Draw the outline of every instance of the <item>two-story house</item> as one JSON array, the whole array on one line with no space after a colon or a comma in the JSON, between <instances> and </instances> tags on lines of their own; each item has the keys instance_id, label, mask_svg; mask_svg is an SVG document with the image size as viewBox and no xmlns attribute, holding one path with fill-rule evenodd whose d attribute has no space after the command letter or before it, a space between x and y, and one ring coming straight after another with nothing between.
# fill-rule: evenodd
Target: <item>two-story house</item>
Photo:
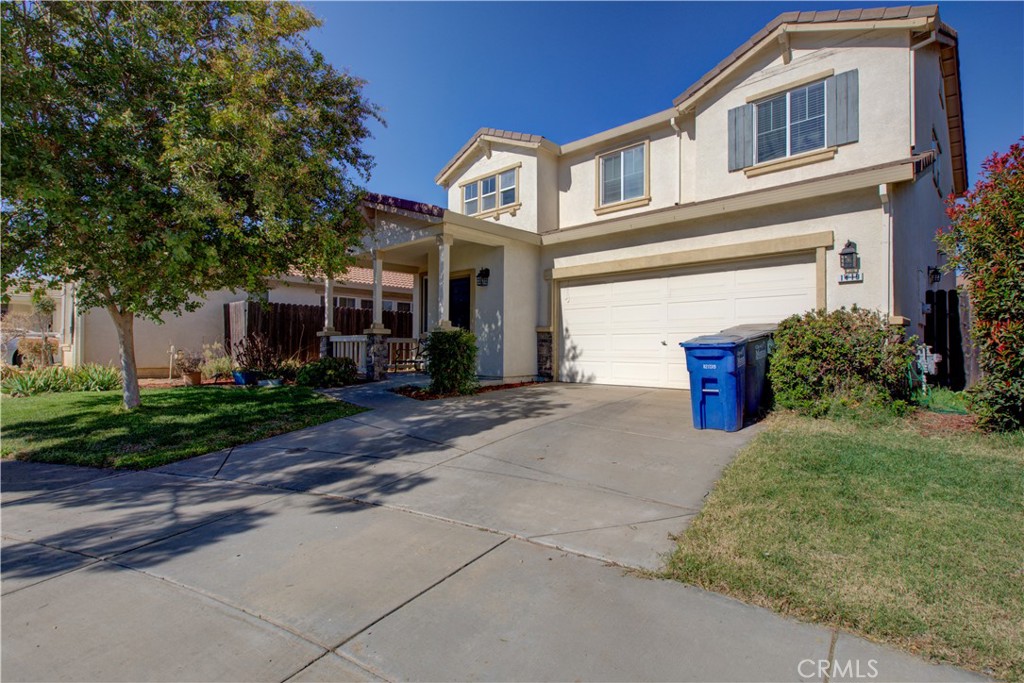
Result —
<instances>
[{"instance_id":1,"label":"two-story house","mask_svg":"<svg viewBox=\"0 0 1024 683\"><path fill-rule=\"evenodd\" d=\"M936 5L929 6L786 13L775 19L674 99L665 110L574 142L559 144L536 135L481 128L442 168L435 180L448 191L447 210L384 197L371 198L366 209L374 228L366 244L368 259L376 268L414 273L413 307L420 331L455 325L471 329L479 339L479 374L508 380L550 373L556 380L683 388L689 385L680 341L742 323L776 322L794 313L856 305L879 311L920 337L927 289L953 286L934 270L944 262L933 235L946 222L942 198L967 186L956 32L941 22Z\"/></svg>"}]
</instances>

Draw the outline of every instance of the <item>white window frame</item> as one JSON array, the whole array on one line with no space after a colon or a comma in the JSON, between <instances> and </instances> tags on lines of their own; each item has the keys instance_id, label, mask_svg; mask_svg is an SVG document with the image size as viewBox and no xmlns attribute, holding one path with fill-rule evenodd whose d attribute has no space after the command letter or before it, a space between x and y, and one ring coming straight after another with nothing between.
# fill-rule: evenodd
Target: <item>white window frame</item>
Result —
<instances>
[{"instance_id":1,"label":"white window frame","mask_svg":"<svg viewBox=\"0 0 1024 683\"><path fill-rule=\"evenodd\" d=\"M505 213L514 216L521 207L520 194L520 170L523 163L520 162L468 180L458 185L462 201L462 212L467 215L483 218L492 217L496 218ZM512 171L512 183L509 187L502 184L502 177L508 174ZM503 202L503 194L509 190L513 190L513 197L511 202ZM483 208L485 198L493 198L494 206L486 209ZM484 185L489 181L493 181L493 191L484 193ZM470 204L475 202L475 210L471 210ZM476 196L467 198L467 193L472 193Z\"/></svg>"},{"instance_id":2,"label":"white window frame","mask_svg":"<svg viewBox=\"0 0 1024 683\"><path fill-rule=\"evenodd\" d=\"M829 118L831 114L828 110L828 88L827 79L821 79L791 88L781 93L775 93L754 102L754 164L765 164L778 161L792 157L827 149L828 145L827 135ZM808 90L818 84L822 84L823 92L822 119L823 125L822 146L804 150L796 153L792 153L792 129L793 125L791 100L794 93L803 90ZM760 155L760 138L758 108L779 98L784 96L786 105L785 122L786 139L785 154L771 159L761 160Z\"/></svg>"},{"instance_id":3,"label":"white window frame","mask_svg":"<svg viewBox=\"0 0 1024 683\"><path fill-rule=\"evenodd\" d=\"M603 153L595 157L595 213L600 214L637 207L644 206L650 203L650 139L635 142ZM622 198L623 189L621 170L620 171L620 200L609 202L604 202L604 161L609 158L618 155L621 159L624 153L639 148L643 148L643 187L641 195L636 197ZM620 160L620 170L623 166Z\"/></svg>"}]
</instances>

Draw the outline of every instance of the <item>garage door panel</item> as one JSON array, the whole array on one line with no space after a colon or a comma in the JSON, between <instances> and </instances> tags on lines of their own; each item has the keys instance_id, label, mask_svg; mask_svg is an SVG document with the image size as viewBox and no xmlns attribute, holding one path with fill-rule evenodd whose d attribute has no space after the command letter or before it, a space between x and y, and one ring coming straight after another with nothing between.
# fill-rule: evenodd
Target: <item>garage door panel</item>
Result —
<instances>
[{"instance_id":1,"label":"garage door panel","mask_svg":"<svg viewBox=\"0 0 1024 683\"><path fill-rule=\"evenodd\" d=\"M660 326L663 320L664 302L655 302L653 303L643 303L615 305L610 306L611 313L610 317L612 324L621 325L638 324Z\"/></svg>"},{"instance_id":2,"label":"garage door panel","mask_svg":"<svg viewBox=\"0 0 1024 683\"><path fill-rule=\"evenodd\" d=\"M777 322L794 313L801 313L816 306L814 256L808 255L766 259L729 266L705 266L667 275L638 277L621 276L604 281L579 284L567 283L561 289L563 336L560 369L562 380L627 385L688 388L685 354L677 343L698 335L714 333L738 323Z\"/></svg>"},{"instance_id":3,"label":"garage door panel","mask_svg":"<svg viewBox=\"0 0 1024 683\"><path fill-rule=\"evenodd\" d=\"M645 334L616 334L612 335L611 348L615 353L626 352L642 354L647 353L652 353L660 355L662 347L663 332L659 330L657 332Z\"/></svg>"},{"instance_id":4,"label":"garage door panel","mask_svg":"<svg viewBox=\"0 0 1024 683\"><path fill-rule=\"evenodd\" d=\"M659 360L655 362L615 361L611 364L612 370L612 377L618 382L634 385L645 385L651 383L660 383L664 380L665 372L665 365Z\"/></svg>"}]
</instances>

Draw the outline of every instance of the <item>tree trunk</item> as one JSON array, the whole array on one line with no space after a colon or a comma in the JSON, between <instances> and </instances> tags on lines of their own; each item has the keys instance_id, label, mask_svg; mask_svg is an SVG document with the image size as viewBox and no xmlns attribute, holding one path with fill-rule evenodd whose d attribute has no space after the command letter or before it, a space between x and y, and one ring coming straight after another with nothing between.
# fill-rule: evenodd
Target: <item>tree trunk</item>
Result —
<instances>
[{"instance_id":1,"label":"tree trunk","mask_svg":"<svg viewBox=\"0 0 1024 683\"><path fill-rule=\"evenodd\" d=\"M113 305L107 308L113 320L117 332L123 382L123 402L126 409L135 409L141 405L134 346L134 315L130 313L122 314Z\"/></svg>"}]
</instances>

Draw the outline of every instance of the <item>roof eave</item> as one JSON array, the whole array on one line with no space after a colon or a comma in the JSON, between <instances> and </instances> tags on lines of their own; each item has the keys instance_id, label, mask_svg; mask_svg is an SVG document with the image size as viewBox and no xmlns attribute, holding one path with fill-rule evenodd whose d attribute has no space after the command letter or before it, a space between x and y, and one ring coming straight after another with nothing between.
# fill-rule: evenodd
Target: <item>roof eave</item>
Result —
<instances>
[{"instance_id":1,"label":"roof eave","mask_svg":"<svg viewBox=\"0 0 1024 683\"><path fill-rule=\"evenodd\" d=\"M777 42L788 33L821 32L852 30L875 30L879 29L902 30L930 30L938 25L954 34L953 30L939 22L937 5L910 8L909 16L898 18L875 18L852 20L844 19L840 12L835 20L821 21L807 20L802 17L803 13L791 12L783 14L773 20L672 101L679 112L689 111L714 87L734 73L761 50Z\"/></svg>"}]
</instances>

